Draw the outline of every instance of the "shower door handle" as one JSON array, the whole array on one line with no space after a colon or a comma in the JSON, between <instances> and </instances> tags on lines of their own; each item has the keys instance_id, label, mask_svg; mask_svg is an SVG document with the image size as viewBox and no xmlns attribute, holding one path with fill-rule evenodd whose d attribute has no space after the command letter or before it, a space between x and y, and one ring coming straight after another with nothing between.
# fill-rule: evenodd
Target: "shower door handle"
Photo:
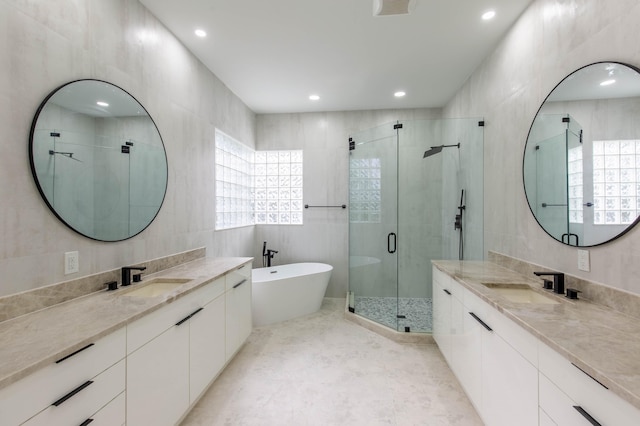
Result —
<instances>
[{"instance_id":1,"label":"shower door handle","mask_svg":"<svg viewBox=\"0 0 640 426\"><path fill-rule=\"evenodd\" d=\"M393 233L389 233L387 237L387 247L388 253L390 253L392 254L396 252L397 242L397 236L396 234L392 232ZM393 237L393 249L391 249L391 237Z\"/></svg>"}]
</instances>

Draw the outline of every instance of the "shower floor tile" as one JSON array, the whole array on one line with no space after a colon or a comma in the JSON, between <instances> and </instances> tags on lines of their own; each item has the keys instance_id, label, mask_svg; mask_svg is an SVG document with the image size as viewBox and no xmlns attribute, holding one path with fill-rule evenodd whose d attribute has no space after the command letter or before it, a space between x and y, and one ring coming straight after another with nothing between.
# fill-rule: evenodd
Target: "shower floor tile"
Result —
<instances>
[{"instance_id":1,"label":"shower floor tile","mask_svg":"<svg viewBox=\"0 0 640 426\"><path fill-rule=\"evenodd\" d=\"M334 426L372 426L376 425L481 426L482 422L435 344L398 343L344 319L344 299L325 298L320 312L280 323L254 329L247 342L185 419L181 426L205 425L210 426Z\"/></svg>"},{"instance_id":2,"label":"shower floor tile","mask_svg":"<svg viewBox=\"0 0 640 426\"><path fill-rule=\"evenodd\" d=\"M432 298L405 298L385 297L369 297L355 296L355 313L359 315L374 321L398 331L404 331L406 327L410 327L411 332L432 332ZM397 315L403 315L407 318L396 318Z\"/></svg>"}]
</instances>

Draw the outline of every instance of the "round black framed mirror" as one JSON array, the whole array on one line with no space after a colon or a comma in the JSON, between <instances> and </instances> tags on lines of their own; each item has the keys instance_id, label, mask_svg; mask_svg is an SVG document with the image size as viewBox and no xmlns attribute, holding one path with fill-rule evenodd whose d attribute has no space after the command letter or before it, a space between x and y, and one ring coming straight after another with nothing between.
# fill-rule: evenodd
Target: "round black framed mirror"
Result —
<instances>
[{"instance_id":1,"label":"round black framed mirror","mask_svg":"<svg viewBox=\"0 0 640 426\"><path fill-rule=\"evenodd\" d=\"M69 228L91 239L108 242L125 240L139 234L154 220L162 205L167 190L168 168L165 148L157 126L144 107L130 94L116 85L101 80L85 79L70 82L57 88L46 97L38 109L32 124L29 143L29 156L32 173L39 191L48 207Z\"/></svg>"},{"instance_id":2,"label":"round black framed mirror","mask_svg":"<svg viewBox=\"0 0 640 426\"><path fill-rule=\"evenodd\" d=\"M530 209L540 226L553 238L565 244L580 247L596 246L611 241L627 232L638 222L640 213L640 94L640 68L617 62L597 62L583 67L568 75L554 88L541 105L530 127L523 159L523 177L525 192Z\"/></svg>"}]
</instances>

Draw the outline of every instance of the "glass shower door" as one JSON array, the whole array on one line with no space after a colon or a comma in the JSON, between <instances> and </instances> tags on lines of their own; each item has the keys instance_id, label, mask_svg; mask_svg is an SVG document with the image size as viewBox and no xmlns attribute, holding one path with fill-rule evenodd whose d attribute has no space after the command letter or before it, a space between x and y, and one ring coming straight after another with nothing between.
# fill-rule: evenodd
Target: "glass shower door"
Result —
<instances>
[{"instance_id":1,"label":"glass shower door","mask_svg":"<svg viewBox=\"0 0 640 426\"><path fill-rule=\"evenodd\" d=\"M349 274L349 307L352 312L392 328L397 329L398 301L398 246L397 233L398 211L398 151L397 132L392 122L384 125L352 135L353 148L350 152L349 171L350 186L349 202L350 210L349 243L350 265Z\"/></svg>"}]
</instances>

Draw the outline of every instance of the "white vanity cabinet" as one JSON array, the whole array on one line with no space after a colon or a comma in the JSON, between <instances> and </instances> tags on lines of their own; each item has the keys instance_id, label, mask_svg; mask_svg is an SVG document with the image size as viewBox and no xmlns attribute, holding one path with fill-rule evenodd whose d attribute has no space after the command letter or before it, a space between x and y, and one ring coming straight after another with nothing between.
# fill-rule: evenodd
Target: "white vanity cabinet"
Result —
<instances>
[{"instance_id":1,"label":"white vanity cabinet","mask_svg":"<svg viewBox=\"0 0 640 426\"><path fill-rule=\"evenodd\" d=\"M226 275L226 357L228 361L234 355L250 334L252 329L251 292L251 264L247 263Z\"/></svg>"},{"instance_id":2,"label":"white vanity cabinet","mask_svg":"<svg viewBox=\"0 0 640 426\"><path fill-rule=\"evenodd\" d=\"M189 320L190 343L189 360L189 374L190 394L189 403L193 404L226 364L225 337L225 278L219 278L213 285L214 292L201 299L203 310Z\"/></svg>"},{"instance_id":3,"label":"white vanity cabinet","mask_svg":"<svg viewBox=\"0 0 640 426\"><path fill-rule=\"evenodd\" d=\"M127 357L127 425L173 425L182 417L192 403L212 380L224 364L220 365L218 352L220 347L224 348L224 335L220 336L219 330L224 328L224 316L220 316L219 300L224 292L224 278L220 278L129 325L127 329L128 350L134 350Z\"/></svg>"},{"instance_id":4,"label":"white vanity cabinet","mask_svg":"<svg viewBox=\"0 0 640 426\"><path fill-rule=\"evenodd\" d=\"M492 332L483 330L482 341L482 367L481 371L482 393L482 412L485 423L489 425L501 425L505 426L518 425L538 425L538 408L537 404L538 382L538 372L537 367L527 360L524 355L511 345L513 341L507 336L502 335L499 326L500 321L509 321L491 314L488 320L493 328ZM535 352L535 341L533 347ZM500 315L496 310L495 314Z\"/></svg>"},{"instance_id":5,"label":"white vanity cabinet","mask_svg":"<svg viewBox=\"0 0 640 426\"><path fill-rule=\"evenodd\" d=\"M450 289L443 286L442 281L446 281L443 277L443 273L434 268L433 273L433 308L432 312L433 318L433 330L432 335L444 357L448 362L451 358L452 334L452 294Z\"/></svg>"},{"instance_id":6,"label":"white vanity cabinet","mask_svg":"<svg viewBox=\"0 0 640 426\"><path fill-rule=\"evenodd\" d=\"M482 393L483 389L482 376L482 353L483 335L488 332L484 330L482 326L471 314L472 313L481 319L488 319L477 307L471 309L463 304L462 309L462 329L455 339L452 347L451 366L454 373L457 376L467 395L482 417Z\"/></svg>"},{"instance_id":7,"label":"white vanity cabinet","mask_svg":"<svg viewBox=\"0 0 640 426\"><path fill-rule=\"evenodd\" d=\"M605 426L636 426L640 424L640 410L623 400L562 356L541 342L539 348L540 391L539 390L540 410L545 413L554 424L561 425L586 425L599 424Z\"/></svg>"},{"instance_id":8,"label":"white vanity cabinet","mask_svg":"<svg viewBox=\"0 0 640 426\"><path fill-rule=\"evenodd\" d=\"M112 293L98 296L90 303L101 303L101 296L108 304L121 297L117 302L139 314L139 318L101 338L9 385L0 389L0 426L52 426L63 425L120 426L175 425L183 418L246 340L252 329L251 306L251 261L230 270L227 265L238 265L237 261L224 259L220 260L202 261L193 274L201 277L204 284L207 274L214 274L219 277L181 296L151 302L134 299L132 295ZM114 329L128 321L124 319L112 324ZM45 316L39 324L47 321Z\"/></svg>"},{"instance_id":9,"label":"white vanity cabinet","mask_svg":"<svg viewBox=\"0 0 640 426\"><path fill-rule=\"evenodd\" d=\"M189 406L189 326L186 322L179 323L192 312L188 302L192 295L187 295L127 326L127 338L128 342L126 395L127 401L127 425L174 425ZM152 334L160 325L162 326L158 334Z\"/></svg>"},{"instance_id":10,"label":"white vanity cabinet","mask_svg":"<svg viewBox=\"0 0 640 426\"><path fill-rule=\"evenodd\" d=\"M472 403L479 409L481 402L482 389L481 380L481 368L482 332L480 324L468 315L463 304L464 289L461 285L439 270L434 268L433 272L434 292L434 300L433 304L434 320L433 334L436 342L452 370L461 383Z\"/></svg>"},{"instance_id":11,"label":"white vanity cabinet","mask_svg":"<svg viewBox=\"0 0 640 426\"><path fill-rule=\"evenodd\" d=\"M128 354L127 359L127 424L132 426L143 425L174 425L180 420L216 377L245 341L251 332L251 264L247 263L208 284L129 325L127 329Z\"/></svg>"},{"instance_id":12,"label":"white vanity cabinet","mask_svg":"<svg viewBox=\"0 0 640 426\"><path fill-rule=\"evenodd\" d=\"M496 425L538 425L538 407L537 403L538 381L537 369L535 365L536 343L534 338L529 339L513 336L519 334L526 333L485 302L466 289L449 276L434 267L434 315L446 317L434 321L434 337L439 347L443 344L443 354L471 401L486 424L491 426ZM438 307L438 303L443 303L444 307ZM447 297L436 295L441 292ZM517 342L512 345L514 338Z\"/></svg>"},{"instance_id":13,"label":"white vanity cabinet","mask_svg":"<svg viewBox=\"0 0 640 426\"><path fill-rule=\"evenodd\" d=\"M4 425L59 425L80 424L91 419L105 408L109 407L111 402L125 391L125 329L123 328L92 343L13 384L0 390L0 423ZM123 421L109 423L116 425L124 423L124 405L120 407L112 418L119 418Z\"/></svg>"}]
</instances>

